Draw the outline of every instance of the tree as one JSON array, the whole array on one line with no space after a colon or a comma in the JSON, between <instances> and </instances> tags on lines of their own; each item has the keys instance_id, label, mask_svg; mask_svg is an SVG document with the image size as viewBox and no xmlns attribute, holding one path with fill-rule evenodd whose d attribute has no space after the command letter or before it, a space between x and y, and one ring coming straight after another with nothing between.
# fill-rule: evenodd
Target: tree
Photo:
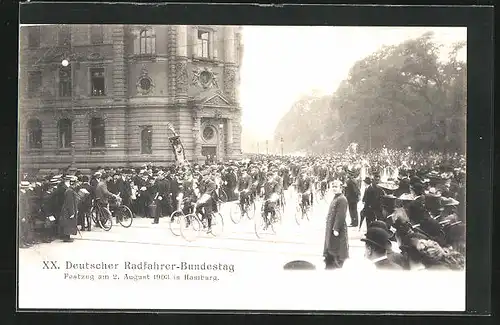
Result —
<instances>
[{"instance_id":1,"label":"tree","mask_svg":"<svg viewBox=\"0 0 500 325\"><path fill-rule=\"evenodd\" d=\"M331 98L329 107L311 111L311 120L317 128L308 136L304 136L296 145L300 148L310 147L320 135L335 139L334 144L325 144L329 150L344 148L351 142L358 142L361 148L368 148L371 140L372 148L379 148L383 145L401 149L411 146L417 150L464 151L465 138L467 87L467 63L457 60L458 52L466 47L465 41L454 44L446 62L439 61L439 54L442 46L434 44L432 32L393 46L386 46L354 64L346 80L342 82ZM291 114L283 125L292 125L297 117ZM289 137L297 137L296 129L290 129Z\"/></svg>"}]
</instances>

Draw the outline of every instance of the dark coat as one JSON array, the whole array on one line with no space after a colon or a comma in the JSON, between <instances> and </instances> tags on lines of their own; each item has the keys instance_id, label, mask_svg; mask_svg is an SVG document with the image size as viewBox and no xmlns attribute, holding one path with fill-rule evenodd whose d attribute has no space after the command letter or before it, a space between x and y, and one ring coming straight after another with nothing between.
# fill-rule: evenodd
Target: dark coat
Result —
<instances>
[{"instance_id":1,"label":"dark coat","mask_svg":"<svg viewBox=\"0 0 500 325\"><path fill-rule=\"evenodd\" d=\"M348 205L346 197L342 194L338 194L334 198L330 205L326 224L324 248L324 255L328 254L342 260L349 258L348 235L348 230L346 220L346 216ZM334 230L338 232L339 236L334 236L333 232Z\"/></svg>"},{"instance_id":2,"label":"dark coat","mask_svg":"<svg viewBox=\"0 0 500 325\"><path fill-rule=\"evenodd\" d=\"M72 187L66 189L64 196L65 198L63 204L59 221L59 228L62 235L77 235L77 209L78 203L77 194Z\"/></svg>"},{"instance_id":3,"label":"dark coat","mask_svg":"<svg viewBox=\"0 0 500 325\"><path fill-rule=\"evenodd\" d=\"M358 202L360 197L360 191L358 186L355 181L351 178L349 178L346 183L345 193L346 199L347 197L348 202Z\"/></svg>"},{"instance_id":4,"label":"dark coat","mask_svg":"<svg viewBox=\"0 0 500 325\"><path fill-rule=\"evenodd\" d=\"M388 258L381 260L374 263L377 269L382 270L403 270L403 268L399 265L395 263Z\"/></svg>"}]
</instances>

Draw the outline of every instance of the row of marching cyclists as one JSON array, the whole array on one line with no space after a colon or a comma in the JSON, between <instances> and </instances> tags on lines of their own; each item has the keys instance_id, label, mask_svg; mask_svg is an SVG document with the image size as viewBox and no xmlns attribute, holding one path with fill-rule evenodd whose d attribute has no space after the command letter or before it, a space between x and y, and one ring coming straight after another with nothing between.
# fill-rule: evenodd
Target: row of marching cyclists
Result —
<instances>
[{"instance_id":1,"label":"row of marching cyclists","mask_svg":"<svg viewBox=\"0 0 500 325\"><path fill-rule=\"evenodd\" d=\"M322 200L328 203L328 196L337 182L347 202L350 227L360 228L364 222L368 229L380 228L390 241L400 249L398 253L389 256L410 256L426 265L433 265L436 259L445 264L451 261L462 266L465 249L465 160L462 156L424 155L392 151L388 154L362 155L342 153L318 157L303 157L256 155L244 160L207 165L187 164L165 167L156 167L149 164L136 169L124 168L98 168L88 173L77 172L43 175L25 175L20 185L19 208L21 247L28 247L40 241L48 242L58 238L68 243L79 231L91 230L93 226L109 231L114 223L129 227L136 216L151 218L153 223L168 222L172 233L190 240L203 232L215 236L222 232L224 223L228 218L237 224L244 216L254 220L255 233L259 236L268 231L274 232L284 218L294 218L300 225L304 219L320 217L313 210ZM348 254L341 252L327 252L328 258L340 266ZM395 258L398 265L408 269L408 258ZM370 245L376 245L377 239L370 239ZM359 200L363 207L358 217ZM377 244L385 249L387 243Z\"/></svg>"}]
</instances>

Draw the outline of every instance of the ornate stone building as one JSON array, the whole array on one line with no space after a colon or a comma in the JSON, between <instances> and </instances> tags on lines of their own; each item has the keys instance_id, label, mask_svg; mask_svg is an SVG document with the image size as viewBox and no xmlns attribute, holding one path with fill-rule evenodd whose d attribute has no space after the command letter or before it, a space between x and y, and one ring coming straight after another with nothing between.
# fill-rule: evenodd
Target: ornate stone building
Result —
<instances>
[{"instance_id":1,"label":"ornate stone building","mask_svg":"<svg viewBox=\"0 0 500 325\"><path fill-rule=\"evenodd\" d=\"M150 162L160 166L175 160L168 138L172 136L169 126L173 126L184 146L186 158L191 161L203 161L208 154L222 160L239 158L241 154L241 113L238 101L239 68L243 51L241 40L241 26L228 26L63 25L21 26L20 36L19 147L21 168L49 169L65 167L71 164L79 169L100 166L138 166Z\"/></svg>"}]
</instances>

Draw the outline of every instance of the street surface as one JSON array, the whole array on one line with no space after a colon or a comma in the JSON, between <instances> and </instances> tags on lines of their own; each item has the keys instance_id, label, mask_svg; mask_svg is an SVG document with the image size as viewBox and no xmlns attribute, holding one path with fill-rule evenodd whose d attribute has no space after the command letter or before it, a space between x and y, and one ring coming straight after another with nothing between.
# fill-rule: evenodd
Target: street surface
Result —
<instances>
[{"instance_id":1,"label":"street surface","mask_svg":"<svg viewBox=\"0 0 500 325\"><path fill-rule=\"evenodd\" d=\"M179 236L175 236L170 232L167 218L161 218L159 224L152 224L152 219L140 218L135 218L130 228L125 228L118 224L114 224L111 230L107 231L94 227L91 232L84 231L72 237L76 240L72 243L65 243L59 240L51 243L37 245L32 248L20 250L20 268L27 267L41 258L45 259L60 258L68 256L76 256L80 259L110 256L117 258L117 256L142 258L144 254L156 258L161 257L204 258L220 258L252 261L261 267L282 268L285 263L297 259L308 260L319 268L324 268L322 255L326 217L330 199L315 206L311 220L298 225L295 220L294 207L289 198L282 224L275 235L270 234L258 239L254 231L254 220L242 219L240 223L234 225L229 216L229 205L235 203L226 203L223 207L221 213L224 219L224 232L219 236L215 237L209 234L203 234L194 241L188 242ZM365 228L360 231L354 228L349 228L349 242L351 261L363 259L364 243L360 241Z\"/></svg>"},{"instance_id":2,"label":"street surface","mask_svg":"<svg viewBox=\"0 0 500 325\"><path fill-rule=\"evenodd\" d=\"M329 200L316 206L311 221L300 226L296 224L293 205L289 204L284 215L283 224L276 234L261 238L255 237L253 220L243 220L238 224L233 224L228 215L229 202L222 210L225 224L223 234L217 237L204 234L191 243L171 234L166 217L160 220L160 224L152 224L152 219L136 218L129 229L116 224L107 232L97 228L74 236L75 241L71 243L56 241L19 250L19 308L94 309L98 308L127 309L167 309L338 310L464 310L464 274L427 277L420 276L418 281L406 272L399 272L383 278L381 274L369 275L374 266L363 258L365 244L359 240L366 231L349 228L349 257L340 273L316 272L283 272L283 265L294 260L305 260L315 264L317 269L325 270L322 256L326 216L329 204ZM185 263L196 266L203 264L218 265L224 269L205 271L198 269L173 268L169 270L127 268L126 264L135 265L181 265ZM388 280L396 286L405 286L411 296L402 296L396 300L387 286ZM115 265L115 269L90 269L82 267L75 269L73 265L85 265L89 263ZM369 288L380 295L378 300L362 294ZM420 291L424 282L425 299L417 299L413 294ZM320 292L343 292L325 300ZM450 288L443 292L442 287Z\"/></svg>"}]
</instances>

